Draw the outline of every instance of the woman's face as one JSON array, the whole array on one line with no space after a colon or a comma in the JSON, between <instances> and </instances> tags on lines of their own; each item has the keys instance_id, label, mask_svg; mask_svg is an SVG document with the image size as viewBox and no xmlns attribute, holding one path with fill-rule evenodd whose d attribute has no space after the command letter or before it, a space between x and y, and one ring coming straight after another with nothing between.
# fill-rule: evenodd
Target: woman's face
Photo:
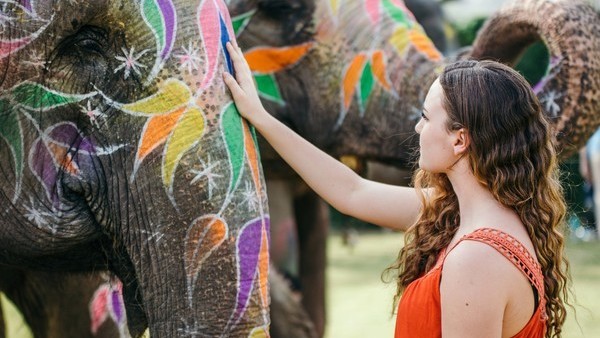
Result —
<instances>
[{"instance_id":1,"label":"woman's face","mask_svg":"<svg viewBox=\"0 0 600 338\"><path fill-rule=\"evenodd\" d=\"M420 146L419 167L424 170L434 173L442 173L451 168L458 158L454 153L453 146L456 140L455 134L447 129L447 122L448 116L446 111L443 106L443 90L438 79L432 85L425 99L421 120L418 123L415 128L416 132L420 135L419 142Z\"/></svg>"}]
</instances>

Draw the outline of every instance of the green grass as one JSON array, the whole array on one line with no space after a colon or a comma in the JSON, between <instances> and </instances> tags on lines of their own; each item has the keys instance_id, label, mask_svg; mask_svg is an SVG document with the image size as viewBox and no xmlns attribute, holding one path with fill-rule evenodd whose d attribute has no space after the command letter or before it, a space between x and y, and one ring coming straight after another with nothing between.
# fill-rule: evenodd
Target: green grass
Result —
<instances>
[{"instance_id":1,"label":"green grass","mask_svg":"<svg viewBox=\"0 0 600 338\"><path fill-rule=\"evenodd\" d=\"M327 278L328 294L327 299L328 317L327 338L393 337L394 319L391 315L391 301L396 288L392 285L383 283L380 277L383 270L394 261L399 248L403 242L401 234L388 232L369 232L360 234L358 241L353 249L342 245L341 237L332 234L328 243L328 265ZM577 323L571 310L566 323L563 338L597 337L600 330L600 243L568 242L567 253L570 260L576 301ZM8 320L8 338L31 338L29 331L20 318L19 314L3 299L3 303Z\"/></svg>"},{"instance_id":2,"label":"green grass","mask_svg":"<svg viewBox=\"0 0 600 338\"><path fill-rule=\"evenodd\" d=\"M383 270L394 261L403 242L401 234L386 232L368 232L360 235L356 246L352 249L343 245L340 236L332 235L328 243L328 294L327 298L328 320L326 338L393 337L395 318L390 317L392 297L395 291L395 286L383 283L380 277ZM567 246L567 254L571 263L571 271L573 278L573 290L575 294L575 306L577 320L570 309L563 333L564 338L598 337L600 330L600 242L590 243L574 242L570 241Z\"/></svg>"}]
</instances>

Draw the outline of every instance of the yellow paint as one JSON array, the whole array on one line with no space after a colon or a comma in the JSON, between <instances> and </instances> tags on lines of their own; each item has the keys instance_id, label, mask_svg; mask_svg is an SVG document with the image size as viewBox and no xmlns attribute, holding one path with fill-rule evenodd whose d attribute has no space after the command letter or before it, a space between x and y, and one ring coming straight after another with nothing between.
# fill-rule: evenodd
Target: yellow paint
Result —
<instances>
[{"instance_id":1,"label":"yellow paint","mask_svg":"<svg viewBox=\"0 0 600 338\"><path fill-rule=\"evenodd\" d=\"M121 106L120 109L129 114L150 115L163 114L172 112L186 105L190 102L192 95L188 87L183 82L173 79L169 79L160 87L157 93L139 101Z\"/></svg>"},{"instance_id":2,"label":"yellow paint","mask_svg":"<svg viewBox=\"0 0 600 338\"><path fill-rule=\"evenodd\" d=\"M390 44L394 46L400 55L401 54L402 54L410 42L410 40L408 34L408 29L402 26L397 28L391 36L389 40Z\"/></svg>"},{"instance_id":3,"label":"yellow paint","mask_svg":"<svg viewBox=\"0 0 600 338\"><path fill-rule=\"evenodd\" d=\"M172 134L168 141L165 151L163 162L163 182L166 187L171 187L175 170L183 154L196 144L201 138L204 132L204 128L205 120L202 112L196 107L190 107L174 129Z\"/></svg>"}]
</instances>

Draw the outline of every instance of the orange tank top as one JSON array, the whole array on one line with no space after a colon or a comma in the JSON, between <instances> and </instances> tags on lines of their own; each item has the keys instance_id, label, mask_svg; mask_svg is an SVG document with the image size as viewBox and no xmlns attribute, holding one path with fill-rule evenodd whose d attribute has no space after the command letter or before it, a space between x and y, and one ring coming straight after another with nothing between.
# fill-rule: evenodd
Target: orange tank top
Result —
<instances>
[{"instance_id":1,"label":"orange tank top","mask_svg":"<svg viewBox=\"0 0 600 338\"><path fill-rule=\"evenodd\" d=\"M441 278L443 263L447 253L442 252L435 267L419 278L410 283L405 290L399 303L395 332L395 338L425 338L442 337L441 328L441 312L440 291L439 287ZM507 234L498 230L487 228L482 228L462 237L454 247L464 240L470 240L482 242L489 245L501 253L526 275L530 282L537 291L538 305L529 321L518 334L512 338L544 338L546 331L545 298L544 293L543 276L540 266L519 241Z\"/></svg>"}]
</instances>

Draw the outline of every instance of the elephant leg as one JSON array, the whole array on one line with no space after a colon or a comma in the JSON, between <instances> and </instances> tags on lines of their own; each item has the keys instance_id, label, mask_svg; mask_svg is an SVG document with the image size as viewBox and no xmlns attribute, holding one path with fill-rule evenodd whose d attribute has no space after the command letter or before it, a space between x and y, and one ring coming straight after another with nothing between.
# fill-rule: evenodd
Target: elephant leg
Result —
<instances>
[{"instance_id":1,"label":"elephant leg","mask_svg":"<svg viewBox=\"0 0 600 338\"><path fill-rule=\"evenodd\" d=\"M0 269L3 279L0 286L7 296L21 312L25 321L29 326L34 337L39 338L82 337L82 338L119 337L119 332L115 324L108 320L99 326L95 334L91 332L91 325L89 309L89 303L98 287L107 280L98 273L90 274L78 274L56 273L33 271L24 271L13 269L8 270Z\"/></svg>"},{"instance_id":2,"label":"elephant leg","mask_svg":"<svg viewBox=\"0 0 600 338\"><path fill-rule=\"evenodd\" d=\"M300 296L293 293L290 286L283 276L272 266L271 267L269 276L271 300L271 328L270 332L272 338L316 338L317 336L314 325L300 302Z\"/></svg>"},{"instance_id":3,"label":"elephant leg","mask_svg":"<svg viewBox=\"0 0 600 338\"><path fill-rule=\"evenodd\" d=\"M324 334L326 319L325 296L326 241L328 232L329 214L326 204L311 189L294 198L294 211L297 224L299 252L299 276L302 289L302 302L315 326L319 338Z\"/></svg>"}]
</instances>

